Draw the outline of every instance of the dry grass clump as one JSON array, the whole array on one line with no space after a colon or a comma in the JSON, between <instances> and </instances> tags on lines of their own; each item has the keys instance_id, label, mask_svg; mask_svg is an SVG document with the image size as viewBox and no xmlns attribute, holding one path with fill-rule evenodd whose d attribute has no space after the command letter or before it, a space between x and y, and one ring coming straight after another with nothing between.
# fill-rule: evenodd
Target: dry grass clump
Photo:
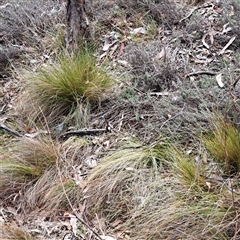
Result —
<instances>
[{"instance_id":1,"label":"dry grass clump","mask_svg":"<svg viewBox=\"0 0 240 240\"><path fill-rule=\"evenodd\" d=\"M130 220L129 227L129 231L131 226L133 230L133 235L132 239L158 239L203 239L229 239L234 236L228 235L228 229L234 230L234 220L235 216L234 209L230 203L228 206L225 201L229 201L231 203L231 198L222 198L209 194L198 196L186 194L186 199L180 199L175 195L184 195L184 188L177 188L173 186L167 189L165 187L161 194L166 197L159 198L159 196L152 191L144 206L138 209L135 209L131 212L134 217ZM167 193L172 191L176 191L173 197ZM189 200L190 196L193 198ZM225 203L221 205L222 201ZM185 194L187 190L185 189Z\"/></svg>"},{"instance_id":2,"label":"dry grass clump","mask_svg":"<svg viewBox=\"0 0 240 240\"><path fill-rule=\"evenodd\" d=\"M67 210L70 209L72 210L69 205L71 204L76 207L77 207L80 202L80 198L81 194L80 187L79 187L74 180L64 178L63 180L62 178L62 183L58 180L56 184L55 184L50 188L49 188L44 197L45 202L46 201L45 205L47 209Z\"/></svg>"},{"instance_id":3,"label":"dry grass clump","mask_svg":"<svg viewBox=\"0 0 240 240\"><path fill-rule=\"evenodd\" d=\"M80 195L81 193L80 188L75 182L75 181L70 179L63 176L60 177L55 168L47 171L40 177L36 183L29 188L27 190L24 194L25 196L25 201L20 205L27 211L35 210L36 206L40 209L51 210L52 214L59 211L64 210L71 210L70 205L77 206L80 201Z\"/></svg>"},{"instance_id":4,"label":"dry grass clump","mask_svg":"<svg viewBox=\"0 0 240 240\"><path fill-rule=\"evenodd\" d=\"M28 90L26 98L26 101L33 102L33 106L29 105L23 109L29 117L34 119L35 118L45 116L49 122L54 121L58 121L62 116L66 116L70 117L75 116L81 120L88 119L89 109L89 102L93 104L104 99L108 94L110 88L114 83L108 74L100 68L96 66L95 60L89 51L83 49L81 52L72 57L67 54L59 58L59 64L58 64L46 70L42 70L38 75L31 78L27 86Z\"/></svg>"},{"instance_id":5,"label":"dry grass clump","mask_svg":"<svg viewBox=\"0 0 240 240\"><path fill-rule=\"evenodd\" d=\"M107 215L109 219L113 220L120 216L124 218L126 213L133 207L132 192L132 188L137 180L143 174L148 172L150 179L159 168L161 172L164 171L165 157L166 153L164 144L154 144L150 146L145 146L135 140L124 143L122 147L103 159L99 164L92 172L89 176L87 186L87 195L91 196L88 200L88 212L99 211Z\"/></svg>"},{"instance_id":6,"label":"dry grass clump","mask_svg":"<svg viewBox=\"0 0 240 240\"><path fill-rule=\"evenodd\" d=\"M25 1L14 0L8 3L1 8L0 17L1 21L0 26L0 32L4 33L3 41L5 45L11 42L16 45L21 43L24 45L40 43L40 39L45 36L49 33L53 31L57 24L63 23L64 16L65 12L65 7L63 2L57 1L49 1L41 0L36 2L35 0Z\"/></svg>"},{"instance_id":7,"label":"dry grass clump","mask_svg":"<svg viewBox=\"0 0 240 240\"><path fill-rule=\"evenodd\" d=\"M132 234L131 239L197 239L232 239L238 230L236 226L238 213L238 209L236 201L240 198L230 190L224 183L212 180L204 176L204 172L201 167L188 156L179 153L179 151L169 149L172 159L169 163L169 167L172 167L172 171L168 170L168 174L161 174L150 175L142 175L141 181L135 181L131 189L132 191L131 199L137 199L141 195L142 204L133 205L128 214L126 226Z\"/></svg>"},{"instance_id":8,"label":"dry grass clump","mask_svg":"<svg viewBox=\"0 0 240 240\"><path fill-rule=\"evenodd\" d=\"M73 204L78 204L80 196L79 177L77 176L77 172L73 171L74 164L80 164L81 158L79 154L83 149L86 144L81 140L77 142L76 139L73 141L68 140L65 144L61 144L52 140L47 137L42 137L38 139L22 138L9 146L6 154L1 157L0 162L0 198L5 199L5 204L14 204L14 206L26 212L36 209L36 205L40 209L50 209L55 211L69 208L69 201Z\"/></svg>"},{"instance_id":9,"label":"dry grass clump","mask_svg":"<svg viewBox=\"0 0 240 240\"><path fill-rule=\"evenodd\" d=\"M17 225L13 224L4 224L0 222L0 235L2 240L8 240L6 239L17 240L31 240L35 239L27 232L27 230L23 228L25 227L18 227Z\"/></svg>"},{"instance_id":10,"label":"dry grass clump","mask_svg":"<svg viewBox=\"0 0 240 240\"><path fill-rule=\"evenodd\" d=\"M125 144L111 155L104 158L89 176L86 191L87 196L89 196L88 201L87 213L93 216L95 213L99 213L111 224L115 220L121 220L121 228L129 231L131 239L179 239L232 239L237 233L237 217L239 213L238 206L239 197L236 193L235 185L231 190L227 182L217 179L209 177L212 173L206 163L194 161L194 156L190 156L182 153L174 148L169 148L167 144L144 146L135 141Z\"/></svg>"},{"instance_id":11,"label":"dry grass clump","mask_svg":"<svg viewBox=\"0 0 240 240\"><path fill-rule=\"evenodd\" d=\"M0 173L1 171L0 179L1 197L5 197L6 199L12 195L9 193L18 193L20 190L25 188L28 184L32 184L43 175L45 171L47 171L52 168L55 164L58 154L51 144L47 138L42 138L37 140L29 138L21 138L20 140L13 143L8 148L9 150L1 157L0 162Z\"/></svg>"},{"instance_id":12,"label":"dry grass clump","mask_svg":"<svg viewBox=\"0 0 240 240\"><path fill-rule=\"evenodd\" d=\"M213 156L215 161L219 162L222 166L225 173L230 176L239 173L240 169L240 133L238 129L231 123L222 119L218 119L213 121L213 127L212 132L209 136L204 139L204 141L208 150Z\"/></svg>"},{"instance_id":13,"label":"dry grass clump","mask_svg":"<svg viewBox=\"0 0 240 240\"><path fill-rule=\"evenodd\" d=\"M1 164L1 170L3 174L8 174L13 177L32 180L37 178L41 176L44 171L54 165L57 157L55 150L46 138L42 138L38 140L29 138L23 138L19 141L15 142L13 148L9 151L11 151L11 155L3 157Z\"/></svg>"}]
</instances>

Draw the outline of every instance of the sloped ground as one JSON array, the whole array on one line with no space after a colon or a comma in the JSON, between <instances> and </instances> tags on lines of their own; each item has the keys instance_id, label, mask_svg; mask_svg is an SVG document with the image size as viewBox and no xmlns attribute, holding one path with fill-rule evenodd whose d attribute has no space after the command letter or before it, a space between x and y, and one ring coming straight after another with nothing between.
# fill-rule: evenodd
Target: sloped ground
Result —
<instances>
[{"instance_id":1,"label":"sloped ground","mask_svg":"<svg viewBox=\"0 0 240 240\"><path fill-rule=\"evenodd\" d=\"M129 1L100 1L92 3L93 13L91 29L93 34L92 38L98 50L96 56L99 65L108 71L117 83L108 99L91 108L87 129L103 129L107 127L112 131L94 136L80 137L58 140L48 139L46 144L53 144L58 150L46 150L61 167L49 165L50 171L33 187L10 182L0 196L2 235L7 239L27 239L112 239L151 239L231 239L239 239L238 212L238 194L234 194L240 186L234 186L231 196L227 190L223 191L225 185L218 182L205 183L199 192L194 192L191 187L183 185L175 176L180 168L171 168L165 152L165 145L173 144L194 159L207 163L207 175L221 177L201 141L202 136L211 128L211 121L215 114L220 114L235 124L239 130L240 69L239 64L240 24L239 19L240 5L239 1L202 1L190 4L173 1ZM31 139L17 140L2 129L0 151L5 158L9 158L9 143L19 141L21 146L36 146L37 139L32 133L42 134L46 129L34 128L18 110L18 102L24 91L25 77L46 65L50 65L57 61L57 55L63 51L65 3L61 1L17 1L13 3L1 2L0 47L0 115L1 123L19 131L23 136L29 134ZM72 182L77 186L68 196L55 194L51 187L65 187ZM143 166L136 160L150 158ZM157 170L148 167L157 161ZM19 161L24 158L17 154ZM215 210L224 214L214 214ZM128 155L133 158L121 158ZM237 175L232 180L238 181Z\"/></svg>"}]
</instances>

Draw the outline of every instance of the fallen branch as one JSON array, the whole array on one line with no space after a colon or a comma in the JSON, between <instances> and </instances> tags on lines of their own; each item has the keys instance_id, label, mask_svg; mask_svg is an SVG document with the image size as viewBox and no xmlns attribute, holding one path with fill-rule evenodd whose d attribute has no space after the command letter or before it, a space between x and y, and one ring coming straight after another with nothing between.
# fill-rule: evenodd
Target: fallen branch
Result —
<instances>
[{"instance_id":1,"label":"fallen branch","mask_svg":"<svg viewBox=\"0 0 240 240\"><path fill-rule=\"evenodd\" d=\"M2 129L9 133L10 134L18 137L22 137L23 135L18 132L19 131L12 130L5 125L4 124L0 124L0 129Z\"/></svg>"},{"instance_id":2,"label":"fallen branch","mask_svg":"<svg viewBox=\"0 0 240 240\"><path fill-rule=\"evenodd\" d=\"M60 135L60 138L63 138L74 135L81 136L90 135L94 135L100 133L108 132L109 131L106 127L105 129L97 129L81 130L69 131L64 133Z\"/></svg>"},{"instance_id":3,"label":"fallen branch","mask_svg":"<svg viewBox=\"0 0 240 240\"><path fill-rule=\"evenodd\" d=\"M217 72L207 71L198 71L194 72L191 72L185 75L185 77L187 77L199 75L217 75L218 73Z\"/></svg>"},{"instance_id":4,"label":"fallen branch","mask_svg":"<svg viewBox=\"0 0 240 240\"><path fill-rule=\"evenodd\" d=\"M179 21L180 23L185 20L191 17L194 12L195 11L199 9L199 7L197 7L191 10L191 11L187 16L183 18Z\"/></svg>"}]
</instances>

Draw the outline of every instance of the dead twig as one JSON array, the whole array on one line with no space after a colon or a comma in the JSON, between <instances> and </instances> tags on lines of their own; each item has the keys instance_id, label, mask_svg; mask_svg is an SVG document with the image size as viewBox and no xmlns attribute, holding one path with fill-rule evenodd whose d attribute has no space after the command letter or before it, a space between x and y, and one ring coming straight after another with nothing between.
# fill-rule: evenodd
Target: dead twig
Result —
<instances>
[{"instance_id":1,"label":"dead twig","mask_svg":"<svg viewBox=\"0 0 240 240\"><path fill-rule=\"evenodd\" d=\"M199 9L199 7L195 7L197 8L192 9L190 13L185 17L180 20L179 23L180 23L185 20L191 17L194 12L195 11Z\"/></svg>"},{"instance_id":2,"label":"dead twig","mask_svg":"<svg viewBox=\"0 0 240 240\"><path fill-rule=\"evenodd\" d=\"M232 37L222 50L219 52L219 55L223 55L227 48L233 43L236 38L237 37Z\"/></svg>"},{"instance_id":3,"label":"dead twig","mask_svg":"<svg viewBox=\"0 0 240 240\"><path fill-rule=\"evenodd\" d=\"M194 12L199 9L204 8L211 7L214 5L211 3L209 4L205 4L201 6L196 7L193 9L191 11L187 16L179 20L179 24L180 23L185 20L191 17Z\"/></svg>"},{"instance_id":4,"label":"dead twig","mask_svg":"<svg viewBox=\"0 0 240 240\"><path fill-rule=\"evenodd\" d=\"M184 105L182 109L181 109L179 113L178 113L172 117L171 117L164 122L162 124L159 129L161 130L164 126L166 124L173 119L177 117L182 114L186 104L184 102Z\"/></svg>"},{"instance_id":5,"label":"dead twig","mask_svg":"<svg viewBox=\"0 0 240 240\"><path fill-rule=\"evenodd\" d=\"M100 133L108 132L109 130L105 128L106 129L93 129L81 130L69 131L64 133L60 135L60 138L63 138L74 135L81 136L90 135L94 135Z\"/></svg>"},{"instance_id":6,"label":"dead twig","mask_svg":"<svg viewBox=\"0 0 240 240\"><path fill-rule=\"evenodd\" d=\"M194 72L191 72L185 75L185 77L187 77L199 75L217 75L218 73L217 72L207 71L198 71Z\"/></svg>"},{"instance_id":7,"label":"dead twig","mask_svg":"<svg viewBox=\"0 0 240 240\"><path fill-rule=\"evenodd\" d=\"M13 130L9 128L5 125L4 124L0 124L0 129L2 129L9 133L9 134L19 137L21 137L24 136L17 131Z\"/></svg>"}]
</instances>

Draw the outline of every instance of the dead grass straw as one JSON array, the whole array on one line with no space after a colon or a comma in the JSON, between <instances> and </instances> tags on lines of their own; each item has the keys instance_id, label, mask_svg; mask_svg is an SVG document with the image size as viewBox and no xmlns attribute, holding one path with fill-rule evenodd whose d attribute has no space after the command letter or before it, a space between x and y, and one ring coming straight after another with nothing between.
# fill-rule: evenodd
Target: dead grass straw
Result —
<instances>
[{"instance_id":1,"label":"dead grass straw","mask_svg":"<svg viewBox=\"0 0 240 240\"><path fill-rule=\"evenodd\" d=\"M166 155L164 144L154 144L150 146L144 146L136 140L132 140L127 142L119 149L103 159L99 164L92 172L89 176L87 186L87 193L90 197L88 203L88 212L100 211L108 215L109 219L114 220L116 217L123 216L133 207L132 194L132 187L136 180L142 173L142 171L149 171L150 177L160 169L164 172L165 153Z\"/></svg>"}]
</instances>

